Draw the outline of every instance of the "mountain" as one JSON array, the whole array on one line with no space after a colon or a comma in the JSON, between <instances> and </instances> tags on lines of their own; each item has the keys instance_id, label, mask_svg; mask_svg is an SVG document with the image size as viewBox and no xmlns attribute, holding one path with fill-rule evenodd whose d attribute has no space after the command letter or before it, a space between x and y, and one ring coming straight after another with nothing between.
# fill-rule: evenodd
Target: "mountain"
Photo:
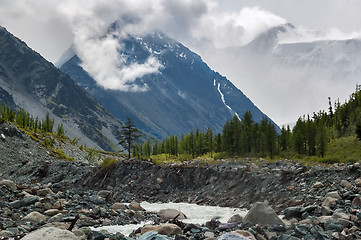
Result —
<instances>
[{"instance_id":1,"label":"mountain","mask_svg":"<svg viewBox=\"0 0 361 240\"><path fill-rule=\"evenodd\" d=\"M148 91L132 92L105 89L98 85L94 79L81 66L82 61L77 55L73 56L61 66L61 70L69 75L92 95L115 116L122 121L127 117L131 117L138 127L159 138L173 134L180 135L196 128L203 130L211 126L215 132L220 132L225 122L236 114L241 117L247 111L251 112L255 121L259 121L266 116L237 88L226 78L209 68L205 62L196 54L180 43L158 32L141 37L129 37L121 42L123 49L119 54L126 56L128 62L143 62L150 56L157 58L163 65L159 74L150 74L136 80L140 83L147 86Z\"/></svg>"},{"instance_id":2,"label":"mountain","mask_svg":"<svg viewBox=\"0 0 361 240\"><path fill-rule=\"evenodd\" d=\"M281 116L291 122L304 114L328 108L328 96L334 101L339 97L341 102L348 98L349 93L354 91L355 85L360 83L361 67L361 39L330 40L325 32L300 29L290 24L285 24L268 29L261 33L247 45L218 49L204 57L211 66L226 75L235 83L242 83L251 99L256 103L262 102L262 109L266 111L272 111L275 116ZM279 108L274 108L274 104L280 104ZM272 99L272 101L264 101L264 99Z\"/></svg>"},{"instance_id":3,"label":"mountain","mask_svg":"<svg viewBox=\"0 0 361 240\"><path fill-rule=\"evenodd\" d=\"M0 103L9 103L10 107L17 108L22 107L32 115L41 118L45 117L46 112L50 112L56 124L62 121L69 137L81 137L80 143L88 146L97 147L108 150L112 150L117 149L115 135L117 131L121 127L121 123L116 119L89 94L69 77L37 53L31 49L23 42L11 34L4 28L0 26Z\"/></svg>"}]
</instances>

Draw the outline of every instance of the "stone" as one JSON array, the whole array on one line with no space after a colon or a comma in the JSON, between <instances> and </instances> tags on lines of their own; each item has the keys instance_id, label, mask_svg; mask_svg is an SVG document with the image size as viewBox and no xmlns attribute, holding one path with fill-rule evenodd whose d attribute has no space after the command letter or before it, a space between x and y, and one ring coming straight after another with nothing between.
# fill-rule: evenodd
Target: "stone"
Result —
<instances>
[{"instance_id":1,"label":"stone","mask_svg":"<svg viewBox=\"0 0 361 240\"><path fill-rule=\"evenodd\" d=\"M108 190L102 190L98 192L98 196L99 196L106 199L110 197L112 194L112 192Z\"/></svg>"},{"instance_id":2,"label":"stone","mask_svg":"<svg viewBox=\"0 0 361 240\"><path fill-rule=\"evenodd\" d=\"M278 240L301 240L299 238L291 236L292 235L285 234L283 234L276 239Z\"/></svg>"},{"instance_id":3,"label":"stone","mask_svg":"<svg viewBox=\"0 0 361 240\"><path fill-rule=\"evenodd\" d=\"M17 186L16 185L13 181L4 179L2 180L0 180L0 186L5 186L10 189L13 190L17 190Z\"/></svg>"},{"instance_id":4,"label":"stone","mask_svg":"<svg viewBox=\"0 0 361 240\"><path fill-rule=\"evenodd\" d=\"M356 197L352 200L352 206L356 207L360 207L361 205L361 197L358 196Z\"/></svg>"},{"instance_id":5,"label":"stone","mask_svg":"<svg viewBox=\"0 0 361 240\"><path fill-rule=\"evenodd\" d=\"M331 208L337 205L336 204L337 199L329 197L326 197L322 204L322 206L326 206Z\"/></svg>"},{"instance_id":6,"label":"stone","mask_svg":"<svg viewBox=\"0 0 361 240\"><path fill-rule=\"evenodd\" d=\"M328 192L325 196L325 198L330 197L338 200L342 200L342 199L338 192L336 191L331 191L333 192Z\"/></svg>"},{"instance_id":7,"label":"stone","mask_svg":"<svg viewBox=\"0 0 361 240\"><path fill-rule=\"evenodd\" d=\"M219 225L217 229L220 231L227 231L227 230L236 228L238 225L238 223L234 222L230 223L223 223Z\"/></svg>"},{"instance_id":8,"label":"stone","mask_svg":"<svg viewBox=\"0 0 361 240\"><path fill-rule=\"evenodd\" d=\"M333 211L332 211L330 207L326 206L322 206L321 209L321 213L323 216L327 216L331 215Z\"/></svg>"},{"instance_id":9,"label":"stone","mask_svg":"<svg viewBox=\"0 0 361 240\"><path fill-rule=\"evenodd\" d=\"M277 233L275 232L265 232L265 235L268 240L276 240L277 238Z\"/></svg>"},{"instance_id":10,"label":"stone","mask_svg":"<svg viewBox=\"0 0 361 240\"><path fill-rule=\"evenodd\" d=\"M173 209L161 209L157 214L157 215L165 220L174 220L172 219L182 220L187 218L185 214L177 210Z\"/></svg>"},{"instance_id":11,"label":"stone","mask_svg":"<svg viewBox=\"0 0 361 240\"><path fill-rule=\"evenodd\" d=\"M63 205L61 201L56 201L52 206L53 209L62 209L63 207Z\"/></svg>"},{"instance_id":12,"label":"stone","mask_svg":"<svg viewBox=\"0 0 361 240\"><path fill-rule=\"evenodd\" d=\"M249 238L243 237L237 234L231 233L227 233L223 234L218 237L217 236L217 240L250 240Z\"/></svg>"},{"instance_id":13,"label":"stone","mask_svg":"<svg viewBox=\"0 0 361 240\"><path fill-rule=\"evenodd\" d=\"M91 195L89 198L90 201L95 204L100 205L105 204L105 199L97 195Z\"/></svg>"},{"instance_id":14,"label":"stone","mask_svg":"<svg viewBox=\"0 0 361 240\"><path fill-rule=\"evenodd\" d=\"M35 223L39 222L46 221L46 216L45 216L42 214L38 212L34 211L35 212L32 212L27 215L23 218L22 219L23 221L28 222L35 222Z\"/></svg>"},{"instance_id":15,"label":"stone","mask_svg":"<svg viewBox=\"0 0 361 240\"><path fill-rule=\"evenodd\" d=\"M23 198L25 199L15 201L10 203L11 206L15 208L19 208L28 206L38 201L39 199L39 197L35 196L29 196L27 197Z\"/></svg>"},{"instance_id":16,"label":"stone","mask_svg":"<svg viewBox=\"0 0 361 240\"><path fill-rule=\"evenodd\" d=\"M239 214L236 214L232 216L227 222L228 223L233 223L233 222L237 223L241 223L243 221L243 217Z\"/></svg>"},{"instance_id":17,"label":"stone","mask_svg":"<svg viewBox=\"0 0 361 240\"><path fill-rule=\"evenodd\" d=\"M336 219L340 219L339 218L348 220L350 219L349 215L345 214L347 213L341 212L335 212L332 216L332 218Z\"/></svg>"},{"instance_id":18,"label":"stone","mask_svg":"<svg viewBox=\"0 0 361 240\"><path fill-rule=\"evenodd\" d=\"M342 187L343 187L349 190L352 190L352 184L346 180L341 180L341 183L340 183Z\"/></svg>"},{"instance_id":19,"label":"stone","mask_svg":"<svg viewBox=\"0 0 361 240\"><path fill-rule=\"evenodd\" d=\"M139 240L168 240L170 239L166 237L166 236L158 234L158 232L154 231L150 231L142 235L137 239Z\"/></svg>"},{"instance_id":20,"label":"stone","mask_svg":"<svg viewBox=\"0 0 361 240\"><path fill-rule=\"evenodd\" d=\"M357 187L361 187L361 178L357 178L355 181L356 188Z\"/></svg>"},{"instance_id":21,"label":"stone","mask_svg":"<svg viewBox=\"0 0 361 240\"><path fill-rule=\"evenodd\" d=\"M54 194L52 190L50 188L46 188L44 189L40 189L37 191L37 195L40 196L44 197L49 194L52 194L50 195Z\"/></svg>"},{"instance_id":22,"label":"stone","mask_svg":"<svg viewBox=\"0 0 361 240\"><path fill-rule=\"evenodd\" d=\"M344 226L336 219L329 219L329 220L325 222L324 227L325 230L328 231L341 232L344 228Z\"/></svg>"},{"instance_id":23,"label":"stone","mask_svg":"<svg viewBox=\"0 0 361 240\"><path fill-rule=\"evenodd\" d=\"M0 239L7 239L12 236L14 235L11 231L3 230L1 231L0 232Z\"/></svg>"},{"instance_id":24,"label":"stone","mask_svg":"<svg viewBox=\"0 0 361 240\"><path fill-rule=\"evenodd\" d=\"M64 216L64 214L60 213L57 214L51 217L48 221L48 223L57 222L61 222Z\"/></svg>"},{"instance_id":25,"label":"stone","mask_svg":"<svg viewBox=\"0 0 361 240\"><path fill-rule=\"evenodd\" d=\"M132 210L137 211L144 211L144 210L140 205L140 203L136 202L132 201L134 202L129 203L131 204L129 205Z\"/></svg>"},{"instance_id":26,"label":"stone","mask_svg":"<svg viewBox=\"0 0 361 240\"><path fill-rule=\"evenodd\" d=\"M50 209L48 210L47 210L43 213L48 216L53 216L59 214L61 211L57 209Z\"/></svg>"},{"instance_id":27,"label":"stone","mask_svg":"<svg viewBox=\"0 0 361 240\"><path fill-rule=\"evenodd\" d=\"M324 187L324 184L321 182L317 182L311 187L315 189L316 189Z\"/></svg>"},{"instance_id":28,"label":"stone","mask_svg":"<svg viewBox=\"0 0 361 240\"><path fill-rule=\"evenodd\" d=\"M234 234L235 234L241 237L243 237L250 240L256 240L255 236L250 232L245 230L237 230L235 231L230 232Z\"/></svg>"},{"instance_id":29,"label":"stone","mask_svg":"<svg viewBox=\"0 0 361 240\"><path fill-rule=\"evenodd\" d=\"M172 235L182 234L182 229L178 226L174 224L166 223L165 224L157 225L145 225L141 230L141 234L152 231L155 231L160 234L165 235L174 236Z\"/></svg>"},{"instance_id":30,"label":"stone","mask_svg":"<svg viewBox=\"0 0 361 240\"><path fill-rule=\"evenodd\" d=\"M80 238L70 231L66 230L64 230L52 227L46 227L39 229L30 233L25 236L22 240L40 240L38 239L47 240L80 240Z\"/></svg>"},{"instance_id":31,"label":"stone","mask_svg":"<svg viewBox=\"0 0 361 240\"><path fill-rule=\"evenodd\" d=\"M207 231L207 232L204 233L204 237L207 238L213 238L214 237L214 233L212 232Z\"/></svg>"},{"instance_id":32,"label":"stone","mask_svg":"<svg viewBox=\"0 0 361 240\"><path fill-rule=\"evenodd\" d=\"M118 210L127 210L127 206L123 203L115 202L117 203L114 203L111 207L111 209Z\"/></svg>"},{"instance_id":33,"label":"stone","mask_svg":"<svg viewBox=\"0 0 361 240\"><path fill-rule=\"evenodd\" d=\"M248 221L254 223L252 224L257 224L284 225L284 223L278 216L270 206L264 203L258 202L249 210L249 211L246 216L245 215L244 221Z\"/></svg>"}]
</instances>

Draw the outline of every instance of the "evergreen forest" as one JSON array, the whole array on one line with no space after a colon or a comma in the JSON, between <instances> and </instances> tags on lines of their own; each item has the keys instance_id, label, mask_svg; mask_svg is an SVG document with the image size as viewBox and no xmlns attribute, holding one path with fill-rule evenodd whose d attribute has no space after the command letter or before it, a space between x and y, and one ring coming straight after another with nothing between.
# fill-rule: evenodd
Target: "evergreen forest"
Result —
<instances>
[{"instance_id":1,"label":"evergreen forest","mask_svg":"<svg viewBox=\"0 0 361 240\"><path fill-rule=\"evenodd\" d=\"M279 133L273 124L265 118L259 123L254 121L251 113L247 112L240 118L236 115L225 123L221 133L215 133L209 128L204 132L199 131L198 128L180 136L172 135L161 141L148 138L143 144L135 143L133 147L133 157L140 158L142 157L147 158L157 155L164 154L171 158L192 159L202 156L214 157L215 159L240 157L259 158L269 158L269 159L280 158L305 159L328 163L341 162L355 162L361 160L361 88L357 84L355 92L351 94L348 100L342 103L338 100L333 103L329 97L329 111L320 111L311 115L304 115L298 119L293 129L288 126L283 126Z\"/></svg>"}]
</instances>

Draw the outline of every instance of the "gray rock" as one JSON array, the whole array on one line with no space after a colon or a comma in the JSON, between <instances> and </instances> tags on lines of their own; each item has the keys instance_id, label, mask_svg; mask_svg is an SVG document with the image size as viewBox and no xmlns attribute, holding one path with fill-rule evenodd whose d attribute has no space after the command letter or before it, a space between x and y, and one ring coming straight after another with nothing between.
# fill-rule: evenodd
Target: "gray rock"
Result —
<instances>
[{"instance_id":1,"label":"gray rock","mask_svg":"<svg viewBox=\"0 0 361 240\"><path fill-rule=\"evenodd\" d=\"M291 236L292 235L283 234L276 240L301 240L299 238Z\"/></svg>"},{"instance_id":2,"label":"gray rock","mask_svg":"<svg viewBox=\"0 0 361 240\"><path fill-rule=\"evenodd\" d=\"M332 211L330 207L326 206L322 206L321 209L321 213L323 216L327 216L331 215L333 211Z\"/></svg>"},{"instance_id":3,"label":"gray rock","mask_svg":"<svg viewBox=\"0 0 361 240\"><path fill-rule=\"evenodd\" d=\"M352 184L346 180L341 180L341 186L349 190L352 190Z\"/></svg>"},{"instance_id":4,"label":"gray rock","mask_svg":"<svg viewBox=\"0 0 361 240\"><path fill-rule=\"evenodd\" d=\"M233 222L237 223L241 223L243 221L243 217L239 214L236 214L232 216L227 222L229 223L233 223Z\"/></svg>"},{"instance_id":5,"label":"gray rock","mask_svg":"<svg viewBox=\"0 0 361 240\"><path fill-rule=\"evenodd\" d=\"M177 210L173 209L162 209L156 214L160 217L166 220L173 220L175 217L178 220L182 220L187 218L185 214Z\"/></svg>"},{"instance_id":6,"label":"gray rock","mask_svg":"<svg viewBox=\"0 0 361 240\"><path fill-rule=\"evenodd\" d=\"M244 219L246 221L252 222L254 224L261 224L280 225L284 225L284 223L278 216L271 207L264 203L257 202L250 210L247 214Z\"/></svg>"},{"instance_id":7,"label":"gray rock","mask_svg":"<svg viewBox=\"0 0 361 240\"><path fill-rule=\"evenodd\" d=\"M81 240L75 234L69 231L60 229L53 227L46 227L39 229L26 235L22 240L70 240Z\"/></svg>"},{"instance_id":8,"label":"gray rock","mask_svg":"<svg viewBox=\"0 0 361 240\"><path fill-rule=\"evenodd\" d=\"M54 194L52 190L50 188L46 188L44 189L40 189L37 191L37 195L40 196L44 197L49 194Z\"/></svg>"},{"instance_id":9,"label":"gray rock","mask_svg":"<svg viewBox=\"0 0 361 240\"><path fill-rule=\"evenodd\" d=\"M15 208L19 208L23 207L28 206L38 201L39 199L39 197L35 196L28 196L21 200L13 201L15 202L10 203L11 206Z\"/></svg>"},{"instance_id":10,"label":"gray rock","mask_svg":"<svg viewBox=\"0 0 361 240\"><path fill-rule=\"evenodd\" d=\"M218 237L217 236L217 240L249 240L249 238L246 238L241 236L237 234L231 233L226 233L224 234L223 234Z\"/></svg>"},{"instance_id":11,"label":"gray rock","mask_svg":"<svg viewBox=\"0 0 361 240\"><path fill-rule=\"evenodd\" d=\"M150 231L142 235L137 239L140 240L168 240L171 239L166 237L166 236L158 234L158 232L154 231Z\"/></svg>"},{"instance_id":12,"label":"gray rock","mask_svg":"<svg viewBox=\"0 0 361 240\"><path fill-rule=\"evenodd\" d=\"M17 190L17 186L16 185L13 181L4 179L2 180L0 180L0 186L5 186L10 189L13 190Z\"/></svg>"},{"instance_id":13,"label":"gray rock","mask_svg":"<svg viewBox=\"0 0 361 240\"><path fill-rule=\"evenodd\" d=\"M325 222L324 227L325 230L328 231L341 232L344 228L343 224L341 223L336 219L329 219L329 220Z\"/></svg>"},{"instance_id":14,"label":"gray rock","mask_svg":"<svg viewBox=\"0 0 361 240\"><path fill-rule=\"evenodd\" d=\"M342 199L340 195L339 195L337 191L331 191L333 192L328 192L325 196L325 198L330 197L335 199L340 200Z\"/></svg>"},{"instance_id":15,"label":"gray rock","mask_svg":"<svg viewBox=\"0 0 361 240\"><path fill-rule=\"evenodd\" d=\"M45 216L42 214L38 212L34 211L35 212L32 212L25 216L22 220L22 221L29 222L39 222L46 221L46 216Z\"/></svg>"},{"instance_id":16,"label":"gray rock","mask_svg":"<svg viewBox=\"0 0 361 240\"><path fill-rule=\"evenodd\" d=\"M4 231L0 231L0 239L7 239L9 237L13 236L13 233L11 231L3 230Z\"/></svg>"}]
</instances>

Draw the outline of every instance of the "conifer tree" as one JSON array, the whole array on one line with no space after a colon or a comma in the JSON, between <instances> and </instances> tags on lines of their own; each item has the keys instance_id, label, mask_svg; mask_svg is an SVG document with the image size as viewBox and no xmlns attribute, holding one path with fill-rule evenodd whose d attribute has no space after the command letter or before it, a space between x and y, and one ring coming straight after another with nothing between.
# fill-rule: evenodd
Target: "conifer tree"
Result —
<instances>
[{"instance_id":1,"label":"conifer tree","mask_svg":"<svg viewBox=\"0 0 361 240\"><path fill-rule=\"evenodd\" d=\"M120 139L119 144L125 147L128 151L128 157L130 160L131 154L132 144L142 135L138 134L140 133L140 130L136 128L134 124L130 118L128 116L127 120L122 128L119 133L119 135Z\"/></svg>"}]
</instances>

